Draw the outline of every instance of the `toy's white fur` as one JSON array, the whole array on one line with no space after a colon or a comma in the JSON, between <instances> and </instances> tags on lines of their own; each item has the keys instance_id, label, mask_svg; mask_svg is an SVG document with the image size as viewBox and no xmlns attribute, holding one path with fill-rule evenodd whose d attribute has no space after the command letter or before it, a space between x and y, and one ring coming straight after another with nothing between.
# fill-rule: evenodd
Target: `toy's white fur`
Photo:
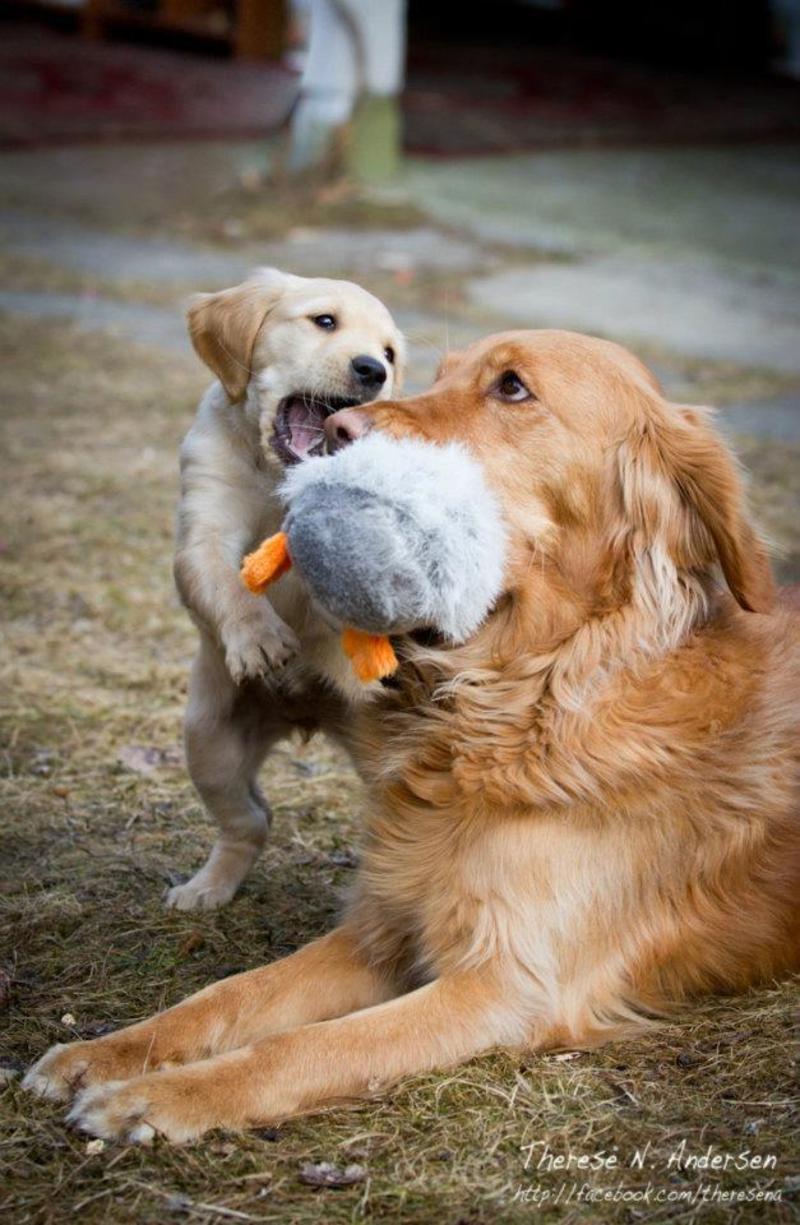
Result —
<instances>
[{"instance_id":1,"label":"toy's white fur","mask_svg":"<svg viewBox=\"0 0 800 1225\"><path fill-rule=\"evenodd\" d=\"M291 508L310 501L323 489L348 497L369 502L369 513L351 522L346 514L326 526L324 548L338 531L352 538L354 526L359 533L353 564L377 586L376 601L391 612L389 629L404 630L417 626L432 626L454 642L462 642L478 628L501 590L505 552L505 531L496 500L486 484L479 464L466 449L454 442L441 447L418 439L395 439L375 431L331 456L312 459L288 471L279 492ZM389 590L401 571L410 578L405 588ZM348 576L345 569L338 577L345 592ZM314 590L314 575L305 574Z\"/></svg>"}]
</instances>

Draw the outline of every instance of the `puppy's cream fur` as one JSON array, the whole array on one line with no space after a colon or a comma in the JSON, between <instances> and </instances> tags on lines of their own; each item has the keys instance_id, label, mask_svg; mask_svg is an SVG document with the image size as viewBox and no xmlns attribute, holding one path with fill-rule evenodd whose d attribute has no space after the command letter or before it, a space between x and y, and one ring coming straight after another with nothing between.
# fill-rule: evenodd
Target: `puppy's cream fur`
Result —
<instances>
[{"instance_id":1,"label":"puppy's cream fur","mask_svg":"<svg viewBox=\"0 0 800 1225\"><path fill-rule=\"evenodd\" d=\"M776 604L767 556L746 514L739 472L704 411L668 404L650 373L627 351L604 341L546 330L494 336L452 359L429 394L365 410L373 425L389 434L463 443L479 462L503 509L509 537L503 597L475 635L461 647L406 645L395 687L361 710L356 758L371 790L362 868L342 926L283 961L219 982L158 1016L109 1036L51 1051L26 1078L28 1086L56 1098L83 1087L70 1116L84 1130L106 1137L191 1139L210 1128L271 1122L375 1091L409 1074L465 1060L496 1045L585 1046L631 1033L693 992L742 989L800 967L800 617Z\"/></svg>"},{"instance_id":2,"label":"puppy's cream fur","mask_svg":"<svg viewBox=\"0 0 800 1225\"><path fill-rule=\"evenodd\" d=\"M336 735L347 694L356 692L334 633L316 616L298 580L291 575L268 597L251 595L238 573L243 555L279 527L284 511L274 492L284 470L271 445L276 412L284 397L302 392L324 399L342 397L364 399L364 390L354 383L350 360L364 354L382 362L388 376L378 394L381 399L399 391L404 363L404 341L383 303L358 286L344 281L303 278L264 268L238 287L194 298L187 317L194 348L218 378L205 395L181 449L181 491L174 575L182 598L201 632L199 648L192 671L185 731L188 766L194 785L221 831L208 861L190 881L169 891L167 904L181 909L208 908L228 902L263 845L270 812L255 779L270 744L298 728L307 732L320 725ZM333 671L341 681L346 697L339 701L318 678ZM314 325L315 316L332 315L336 326L330 332Z\"/></svg>"}]
</instances>

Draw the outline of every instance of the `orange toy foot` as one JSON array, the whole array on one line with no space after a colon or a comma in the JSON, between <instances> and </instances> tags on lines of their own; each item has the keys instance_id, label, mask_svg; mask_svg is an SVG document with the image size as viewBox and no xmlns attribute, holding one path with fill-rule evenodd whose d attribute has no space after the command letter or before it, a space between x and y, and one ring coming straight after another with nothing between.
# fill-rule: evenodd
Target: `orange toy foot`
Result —
<instances>
[{"instance_id":1,"label":"orange toy foot","mask_svg":"<svg viewBox=\"0 0 800 1225\"><path fill-rule=\"evenodd\" d=\"M389 639L347 627L342 634L342 646L351 663L357 678L365 684L390 675L398 668L398 661ZM285 533L279 532L262 543L259 548L245 557L240 572L243 581L251 592L258 595L289 570L292 564Z\"/></svg>"},{"instance_id":2,"label":"orange toy foot","mask_svg":"<svg viewBox=\"0 0 800 1225\"><path fill-rule=\"evenodd\" d=\"M259 548L245 557L241 569L241 578L252 593L261 594L270 584L278 579L290 569L292 564L288 549L286 533L280 532L263 542Z\"/></svg>"},{"instance_id":3,"label":"orange toy foot","mask_svg":"<svg viewBox=\"0 0 800 1225\"><path fill-rule=\"evenodd\" d=\"M365 684L391 675L398 668L398 661L388 637L373 635L347 627L342 634L342 646L345 653L350 659L357 678Z\"/></svg>"}]
</instances>

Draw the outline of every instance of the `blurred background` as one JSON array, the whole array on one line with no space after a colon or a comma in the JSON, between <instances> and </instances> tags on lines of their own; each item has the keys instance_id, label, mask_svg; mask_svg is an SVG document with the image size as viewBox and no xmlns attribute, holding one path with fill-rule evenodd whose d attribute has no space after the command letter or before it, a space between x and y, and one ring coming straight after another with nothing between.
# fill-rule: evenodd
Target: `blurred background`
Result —
<instances>
[{"instance_id":1,"label":"blurred background","mask_svg":"<svg viewBox=\"0 0 800 1225\"><path fill-rule=\"evenodd\" d=\"M136 1019L220 976L281 955L328 926L357 861L359 787L347 761L325 741L279 746L262 775L276 817L271 841L235 904L216 915L164 912L160 895L205 858L211 831L186 776L180 741L188 668L197 637L173 590L171 563L178 446L209 378L186 340L182 303L190 292L231 286L256 264L357 279L386 300L411 340L410 389L425 387L445 351L507 326L562 326L609 336L634 348L677 400L715 405L750 473L753 510L773 542L780 580L800 582L800 0L491 0L297 0L7 0L0 9L0 483L0 1008L6 1036L0 1071L11 1140L0 1150L0 1217L11 1222L163 1221L166 1215L317 1223L322 1201L296 1178L302 1160L366 1161L368 1183L324 1195L325 1220L506 1221L497 1204L518 1178L524 1136L550 1137L579 1153L590 1136L611 1136L623 1152L651 1141L660 1160L679 1137L698 1150L758 1134L759 1152L788 1151L797 1128L792 1042L796 987L698 1007L691 1025L565 1064L498 1056L369 1106L205 1145L200 1156L163 1150L90 1157L81 1138L12 1089L14 1074L50 1044ZM617 1222L617 1208L594 1206L592 1220Z\"/></svg>"},{"instance_id":2,"label":"blurred background","mask_svg":"<svg viewBox=\"0 0 800 1225\"><path fill-rule=\"evenodd\" d=\"M557 324L592 330L675 353L772 371L779 381L800 373L796 328L800 111L800 0L692 0L644 4L631 0L494 0L493 4L388 0L16 0L3 6L0 105L4 182L0 231L12 256L3 308L82 316L85 325L129 317L132 337L181 343L181 318L147 315L132 283L167 293L230 283L256 261L360 277L407 309L406 323L436 344L447 315L459 339L467 305L491 323ZM32 261L92 291L93 303L34 296ZM767 410L774 429L787 427L782 408ZM415 379L429 377L432 360L415 370Z\"/></svg>"},{"instance_id":3,"label":"blurred background","mask_svg":"<svg viewBox=\"0 0 800 1225\"><path fill-rule=\"evenodd\" d=\"M800 578L794 450L800 441L800 0L672 0L503 0L468 5L449 0L12 0L1 9L0 178L1 310L10 318L58 322L98 336L116 336L194 369L180 309L188 292L233 284L257 263L360 279L394 308L412 343L411 390L427 384L444 349L507 326L563 326L610 336L630 345L654 366L671 395L716 403L756 477L756 504L778 546L781 577Z\"/></svg>"},{"instance_id":4,"label":"blurred background","mask_svg":"<svg viewBox=\"0 0 800 1225\"><path fill-rule=\"evenodd\" d=\"M722 405L726 424L748 439L743 454L761 474L768 528L783 551L781 575L800 578L786 450L800 439L800 205L800 0L672 0L493 0L493 4L385 0L14 0L3 5L0 88L0 242L3 246L0 309L13 316L61 321L189 358L180 306L187 292L232 284L256 263L272 263L302 273L342 275L362 280L396 310L413 343L412 390L428 382L443 348L508 325L573 327L628 342L654 365L671 393Z\"/></svg>"}]
</instances>

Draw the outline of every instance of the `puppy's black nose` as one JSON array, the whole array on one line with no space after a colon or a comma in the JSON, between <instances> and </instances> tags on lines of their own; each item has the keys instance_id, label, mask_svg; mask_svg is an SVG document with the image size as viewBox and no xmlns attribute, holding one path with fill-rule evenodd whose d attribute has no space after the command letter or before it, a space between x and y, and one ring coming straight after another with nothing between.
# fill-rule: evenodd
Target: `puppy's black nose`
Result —
<instances>
[{"instance_id":1,"label":"puppy's black nose","mask_svg":"<svg viewBox=\"0 0 800 1225\"><path fill-rule=\"evenodd\" d=\"M351 362L351 367L356 378L365 388L376 389L386 381L387 373L386 369L382 362L367 355L360 355L353 358Z\"/></svg>"}]
</instances>

